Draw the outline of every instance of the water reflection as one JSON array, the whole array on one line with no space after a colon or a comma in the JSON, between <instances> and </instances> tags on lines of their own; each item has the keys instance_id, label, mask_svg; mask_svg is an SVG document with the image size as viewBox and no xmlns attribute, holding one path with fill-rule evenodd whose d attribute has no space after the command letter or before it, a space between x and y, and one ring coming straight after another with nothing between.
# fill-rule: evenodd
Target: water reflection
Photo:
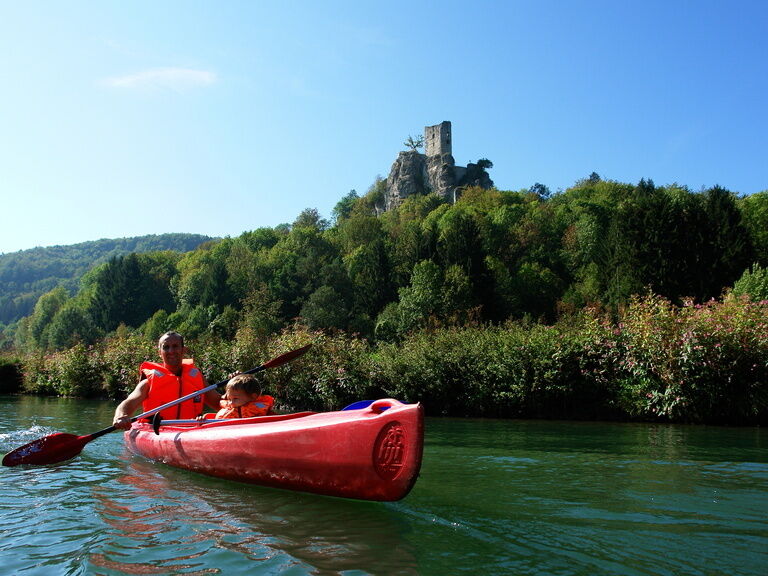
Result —
<instances>
[{"instance_id":1,"label":"water reflection","mask_svg":"<svg viewBox=\"0 0 768 576\"><path fill-rule=\"evenodd\" d=\"M171 570L186 573L208 573L212 564L226 573L226 567L238 567L247 559L261 573L282 572L292 567L306 574L339 573L356 570L366 573L367 567L375 566L385 574L416 574L413 552L402 536L409 526L385 505L328 498L237 484L168 468L129 456L124 473L112 485L95 487L93 491L98 513L111 528L110 537L89 560L94 566L121 570L127 574L155 573L159 570Z\"/></svg>"}]
</instances>

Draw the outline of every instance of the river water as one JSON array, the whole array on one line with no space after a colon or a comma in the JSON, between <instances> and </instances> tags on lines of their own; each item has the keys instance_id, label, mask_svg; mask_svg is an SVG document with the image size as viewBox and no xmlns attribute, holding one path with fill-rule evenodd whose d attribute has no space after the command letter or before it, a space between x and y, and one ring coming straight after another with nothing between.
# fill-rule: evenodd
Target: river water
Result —
<instances>
[{"instance_id":1,"label":"river water","mask_svg":"<svg viewBox=\"0 0 768 576\"><path fill-rule=\"evenodd\" d=\"M421 575L691 575L766 576L768 572L768 430L635 424L441 419L427 419L424 461L417 485L404 500L394 503L361 502L257 487L206 477L152 463L126 452L119 432L89 442L79 457L64 463L41 467L0 468L0 574L48 575L223 574L326 575L404 574ZM0 396L5 411L0 426L0 453L56 431L85 435L110 425L113 406L107 402Z\"/></svg>"}]
</instances>

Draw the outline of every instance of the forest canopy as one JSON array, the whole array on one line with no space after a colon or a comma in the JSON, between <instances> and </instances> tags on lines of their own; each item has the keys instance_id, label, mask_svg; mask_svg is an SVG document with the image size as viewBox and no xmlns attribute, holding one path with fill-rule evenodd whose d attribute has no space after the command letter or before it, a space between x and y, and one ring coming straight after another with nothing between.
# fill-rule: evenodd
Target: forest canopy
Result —
<instances>
[{"instance_id":1,"label":"forest canopy","mask_svg":"<svg viewBox=\"0 0 768 576\"><path fill-rule=\"evenodd\" d=\"M454 326L524 319L547 322L592 305L616 311L637 294L652 293L681 304L686 298L705 303L739 284L756 299L765 298L759 279L768 265L768 191L741 198L718 185L695 193L680 185L657 186L645 178L635 185L604 180L594 173L564 192L552 194L541 184L517 192L466 188L453 203L431 195L410 197L392 211L376 212L382 184L377 181L363 197L353 192L341 198L329 223L314 209L303 210L292 224L246 232L237 237L210 241L186 252L191 244L151 251L115 245L111 251L93 249L99 263L90 268L84 245L65 267L64 256L31 251L0 257L0 275L5 299L44 290L38 299L29 297L30 313L5 327L5 345L24 350L53 350L96 341L124 325L152 338L170 328L192 337L232 338L241 329L266 337L296 322L310 329L354 333L374 341L396 341L412 331L429 326ZM206 238L188 235L187 241L199 243Z\"/></svg>"},{"instance_id":2,"label":"forest canopy","mask_svg":"<svg viewBox=\"0 0 768 576\"><path fill-rule=\"evenodd\" d=\"M40 247L0 255L0 325L12 323L30 314L40 296L58 286L65 288L70 294L77 290L80 279L88 270L116 256L127 254L167 250L187 252L214 238L196 234L178 233L115 239L105 239L64 246Z\"/></svg>"}]
</instances>

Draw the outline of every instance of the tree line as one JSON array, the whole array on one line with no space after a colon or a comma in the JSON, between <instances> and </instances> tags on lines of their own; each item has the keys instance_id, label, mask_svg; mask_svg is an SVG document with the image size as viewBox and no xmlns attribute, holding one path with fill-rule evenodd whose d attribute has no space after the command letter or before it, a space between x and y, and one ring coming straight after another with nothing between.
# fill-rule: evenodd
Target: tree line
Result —
<instances>
[{"instance_id":1,"label":"tree line","mask_svg":"<svg viewBox=\"0 0 768 576\"><path fill-rule=\"evenodd\" d=\"M739 198L719 185L696 193L680 185L658 186L645 178L636 185L604 180L595 174L554 196L541 184L519 192L466 188L454 204L432 195L408 198L397 208L377 216L376 207L385 183L379 179L364 196L352 191L337 203L329 223L314 209L303 210L292 224L254 230L235 237L209 242L190 252L156 251L115 255L82 275L74 293L62 282L38 297L31 314L4 328L5 343L23 351L64 349L81 342L90 345L123 325L153 337L171 327L193 338L206 334L229 340L242 328L267 336L296 321L312 329L346 331L374 341L393 342L424 326L459 326L474 322L494 324L524 318L547 322L594 304L616 311L634 295L649 291L679 304L687 297L701 302L720 297L725 289L750 289L758 299L768 263L768 191Z\"/></svg>"},{"instance_id":2,"label":"tree line","mask_svg":"<svg viewBox=\"0 0 768 576\"><path fill-rule=\"evenodd\" d=\"M35 304L40 296L61 285L71 295L77 291L80 278L90 269L114 257L135 252L148 252L162 250L186 252L194 249L203 243L214 239L207 236L184 233L173 233L116 239L104 239L63 246L41 247L0 255L0 326L11 324L32 313Z\"/></svg>"}]
</instances>

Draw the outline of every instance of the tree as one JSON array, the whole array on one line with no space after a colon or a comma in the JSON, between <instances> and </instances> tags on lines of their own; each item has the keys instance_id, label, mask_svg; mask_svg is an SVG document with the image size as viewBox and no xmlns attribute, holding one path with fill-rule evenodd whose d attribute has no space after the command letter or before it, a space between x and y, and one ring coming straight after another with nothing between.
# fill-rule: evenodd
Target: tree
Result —
<instances>
[{"instance_id":1,"label":"tree","mask_svg":"<svg viewBox=\"0 0 768 576\"><path fill-rule=\"evenodd\" d=\"M282 303L274 298L264 283L250 292L243 301L243 312L239 329L253 335L258 342L264 344L272 334L278 331L283 322L280 312Z\"/></svg>"},{"instance_id":2,"label":"tree","mask_svg":"<svg viewBox=\"0 0 768 576\"><path fill-rule=\"evenodd\" d=\"M399 307L400 317L400 332L405 333L424 324L430 316L434 316L441 312L443 279L440 267L430 260L425 260L418 263L414 268L410 286L400 289L399 293L400 297Z\"/></svg>"},{"instance_id":3,"label":"tree","mask_svg":"<svg viewBox=\"0 0 768 576\"><path fill-rule=\"evenodd\" d=\"M88 344L93 343L100 334L94 325L89 313L78 306L75 300L69 300L56 314L51 321L48 331L47 343L49 348L58 350L69 348L79 343Z\"/></svg>"},{"instance_id":4,"label":"tree","mask_svg":"<svg viewBox=\"0 0 768 576\"><path fill-rule=\"evenodd\" d=\"M301 212L292 225L293 228L313 228L319 230L325 230L329 225L328 221L322 218L316 208L307 208Z\"/></svg>"},{"instance_id":5,"label":"tree","mask_svg":"<svg viewBox=\"0 0 768 576\"><path fill-rule=\"evenodd\" d=\"M705 268L708 272L704 290L701 296L705 298L719 297L724 287L732 285L753 261L753 250L749 235L742 223L742 217L736 205L735 195L718 185L704 192L703 205L707 220L707 232L704 246Z\"/></svg>"},{"instance_id":6,"label":"tree","mask_svg":"<svg viewBox=\"0 0 768 576\"><path fill-rule=\"evenodd\" d=\"M347 267L347 273L352 286L353 294L353 310L355 314L363 314L372 318L377 316L380 311L393 296L393 291L390 285L389 276L389 264L384 244L380 239L367 244L361 245L345 257L344 261Z\"/></svg>"},{"instance_id":7,"label":"tree","mask_svg":"<svg viewBox=\"0 0 768 576\"><path fill-rule=\"evenodd\" d=\"M186 313L199 306L206 308L213 306L217 315L228 305L233 305L237 300L232 291L233 284L230 280L228 265L235 242L230 239L226 239L213 246L187 254L178 262L178 275L173 282L173 288L179 311ZM236 282L236 288L247 289L247 280L245 288ZM236 256L232 259L237 260Z\"/></svg>"},{"instance_id":8,"label":"tree","mask_svg":"<svg viewBox=\"0 0 768 576\"><path fill-rule=\"evenodd\" d=\"M740 279L735 282L733 289L733 294L737 296L747 296L754 302L768 300L768 268L763 268L758 264L754 264L751 269L744 272Z\"/></svg>"},{"instance_id":9,"label":"tree","mask_svg":"<svg viewBox=\"0 0 768 576\"><path fill-rule=\"evenodd\" d=\"M545 200L550 199L551 193L550 189L546 186L540 183L536 182L533 186L530 187L529 192L536 195L540 200Z\"/></svg>"},{"instance_id":10,"label":"tree","mask_svg":"<svg viewBox=\"0 0 768 576\"><path fill-rule=\"evenodd\" d=\"M63 287L59 286L40 297L35 306L34 311L30 318L27 333L31 341L29 344L42 350L49 349L49 337L52 321L56 315L64 306L68 302L70 298L67 292Z\"/></svg>"},{"instance_id":11,"label":"tree","mask_svg":"<svg viewBox=\"0 0 768 576\"><path fill-rule=\"evenodd\" d=\"M414 138L414 137L409 135L407 139L405 140L404 145L408 148L415 152L420 148L424 147L424 137L420 135Z\"/></svg>"},{"instance_id":12,"label":"tree","mask_svg":"<svg viewBox=\"0 0 768 576\"><path fill-rule=\"evenodd\" d=\"M742 215L742 221L749 234L755 253L755 261L765 268L768 267L768 190L742 197L738 202L738 206Z\"/></svg>"},{"instance_id":13,"label":"tree","mask_svg":"<svg viewBox=\"0 0 768 576\"><path fill-rule=\"evenodd\" d=\"M353 189L337 203L332 212L332 218L334 223L337 224L343 220L349 218L355 205L359 198L357 192Z\"/></svg>"},{"instance_id":14,"label":"tree","mask_svg":"<svg viewBox=\"0 0 768 576\"><path fill-rule=\"evenodd\" d=\"M313 293L309 297L301 309L300 315L311 329L319 329L323 330L334 329L342 329L346 327L349 317L349 310L344 300L338 292L329 286L321 286Z\"/></svg>"},{"instance_id":15,"label":"tree","mask_svg":"<svg viewBox=\"0 0 768 576\"><path fill-rule=\"evenodd\" d=\"M158 310L174 311L176 307L171 290L171 285L177 273L176 265L180 255L170 252L155 252L145 254L130 253L124 256L114 257L104 264L92 270L83 277L82 286L76 298L98 328L106 332L114 331L121 323L137 329ZM203 290L202 283L190 283Z\"/></svg>"}]
</instances>

